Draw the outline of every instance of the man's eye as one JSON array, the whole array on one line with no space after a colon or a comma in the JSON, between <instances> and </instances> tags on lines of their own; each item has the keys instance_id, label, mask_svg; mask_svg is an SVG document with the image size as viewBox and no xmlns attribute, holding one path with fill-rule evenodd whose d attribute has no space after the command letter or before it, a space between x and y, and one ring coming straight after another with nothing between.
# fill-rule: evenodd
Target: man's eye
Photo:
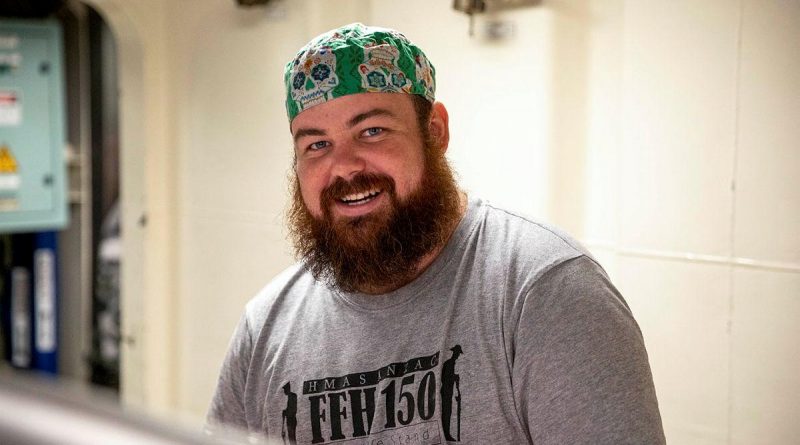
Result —
<instances>
[{"instance_id":1,"label":"man's eye","mask_svg":"<svg viewBox=\"0 0 800 445\"><path fill-rule=\"evenodd\" d=\"M308 150L313 151L319 150L324 148L328 146L330 144L326 141L320 141L313 143L308 146Z\"/></svg>"},{"instance_id":2,"label":"man's eye","mask_svg":"<svg viewBox=\"0 0 800 445\"><path fill-rule=\"evenodd\" d=\"M365 136L375 136L384 132L383 128L376 127L372 127L365 130L362 134Z\"/></svg>"}]
</instances>

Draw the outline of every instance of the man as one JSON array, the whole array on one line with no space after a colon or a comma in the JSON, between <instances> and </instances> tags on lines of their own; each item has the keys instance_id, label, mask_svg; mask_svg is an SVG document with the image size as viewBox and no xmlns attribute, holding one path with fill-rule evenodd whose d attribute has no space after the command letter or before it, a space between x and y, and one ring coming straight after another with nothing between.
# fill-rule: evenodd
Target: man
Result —
<instances>
[{"instance_id":1,"label":"man","mask_svg":"<svg viewBox=\"0 0 800 445\"><path fill-rule=\"evenodd\" d=\"M284 441L288 440L288 443L292 445L296 444L296 432L297 421L296 417L297 405L297 395L291 391L291 385L287 382L282 388L287 398L286 403L286 407L282 412L282 431L281 435Z\"/></svg>"},{"instance_id":2,"label":"man","mask_svg":"<svg viewBox=\"0 0 800 445\"><path fill-rule=\"evenodd\" d=\"M396 31L352 24L313 39L286 67L287 107L295 152L293 198L288 220L300 263L282 273L248 304L231 343L209 413L209 421L274 436L284 428L285 407L294 404L296 443L409 444L467 443L472 444L656 444L665 442L642 336L625 303L598 264L572 239L555 229L492 206L459 190L444 155L450 140L446 107L435 101L435 71L422 51ZM287 399L289 387L297 390L297 400Z\"/></svg>"}]
</instances>

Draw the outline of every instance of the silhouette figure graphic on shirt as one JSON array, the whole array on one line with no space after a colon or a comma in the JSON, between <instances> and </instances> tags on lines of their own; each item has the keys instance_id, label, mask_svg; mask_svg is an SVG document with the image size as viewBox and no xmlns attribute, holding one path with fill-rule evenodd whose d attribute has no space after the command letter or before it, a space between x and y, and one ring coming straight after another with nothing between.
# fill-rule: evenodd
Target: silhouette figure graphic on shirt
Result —
<instances>
[{"instance_id":1,"label":"silhouette figure graphic on shirt","mask_svg":"<svg viewBox=\"0 0 800 445\"><path fill-rule=\"evenodd\" d=\"M282 412L282 429L281 434L284 444L287 444L287 438L289 445L296 445L296 433L297 421L296 417L297 411L297 395L290 391L291 387L288 381L282 388L287 397L287 402L286 407Z\"/></svg>"},{"instance_id":2,"label":"silhouette figure graphic on shirt","mask_svg":"<svg viewBox=\"0 0 800 445\"><path fill-rule=\"evenodd\" d=\"M442 422L442 427L447 441L460 441L461 425L461 401L460 380L459 375L455 373L455 363L458 358L463 352L460 345L456 345L451 349L452 353L450 358L443 363L442 367L440 393L441 394ZM452 403L454 399L456 403L456 437L454 438L451 430L452 410Z\"/></svg>"}]
</instances>

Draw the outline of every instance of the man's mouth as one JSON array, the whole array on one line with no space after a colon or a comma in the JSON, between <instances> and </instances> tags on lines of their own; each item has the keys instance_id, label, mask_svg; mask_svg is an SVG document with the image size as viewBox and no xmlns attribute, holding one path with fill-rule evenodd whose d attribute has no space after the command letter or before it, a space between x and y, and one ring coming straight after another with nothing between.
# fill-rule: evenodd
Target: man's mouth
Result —
<instances>
[{"instance_id":1,"label":"man's mouth","mask_svg":"<svg viewBox=\"0 0 800 445\"><path fill-rule=\"evenodd\" d=\"M367 191L358 193L349 194L337 200L342 203L350 206L354 206L358 205L363 204L372 200L381 194L383 190L377 189Z\"/></svg>"}]
</instances>

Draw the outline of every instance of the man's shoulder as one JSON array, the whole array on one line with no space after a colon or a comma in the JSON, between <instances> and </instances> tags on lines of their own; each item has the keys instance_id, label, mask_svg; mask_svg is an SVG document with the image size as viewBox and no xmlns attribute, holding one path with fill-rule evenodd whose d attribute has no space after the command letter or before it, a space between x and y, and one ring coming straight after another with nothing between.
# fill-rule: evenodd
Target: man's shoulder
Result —
<instances>
[{"instance_id":1,"label":"man's shoulder","mask_svg":"<svg viewBox=\"0 0 800 445\"><path fill-rule=\"evenodd\" d=\"M303 296L310 293L310 287L316 286L316 282L301 263L296 263L286 268L271 280L253 297L246 303L245 310L249 322L253 325L261 325L264 319L282 312L292 310L291 306L298 306L305 303Z\"/></svg>"},{"instance_id":2,"label":"man's shoulder","mask_svg":"<svg viewBox=\"0 0 800 445\"><path fill-rule=\"evenodd\" d=\"M564 231L552 225L515 211L502 208L483 201L477 201L473 215L475 219L466 247L465 255L474 259L472 266L493 276L502 275L506 285L516 289L527 289L556 267L577 258L584 257L594 262L588 251L576 240Z\"/></svg>"},{"instance_id":3,"label":"man's shoulder","mask_svg":"<svg viewBox=\"0 0 800 445\"><path fill-rule=\"evenodd\" d=\"M521 253L529 252L541 257L550 255L561 256L571 258L583 255L590 256L586 248L565 231L551 224L526 215L522 213L502 208L487 202L482 202L478 204L484 209L481 230L498 244L502 248Z\"/></svg>"}]
</instances>

